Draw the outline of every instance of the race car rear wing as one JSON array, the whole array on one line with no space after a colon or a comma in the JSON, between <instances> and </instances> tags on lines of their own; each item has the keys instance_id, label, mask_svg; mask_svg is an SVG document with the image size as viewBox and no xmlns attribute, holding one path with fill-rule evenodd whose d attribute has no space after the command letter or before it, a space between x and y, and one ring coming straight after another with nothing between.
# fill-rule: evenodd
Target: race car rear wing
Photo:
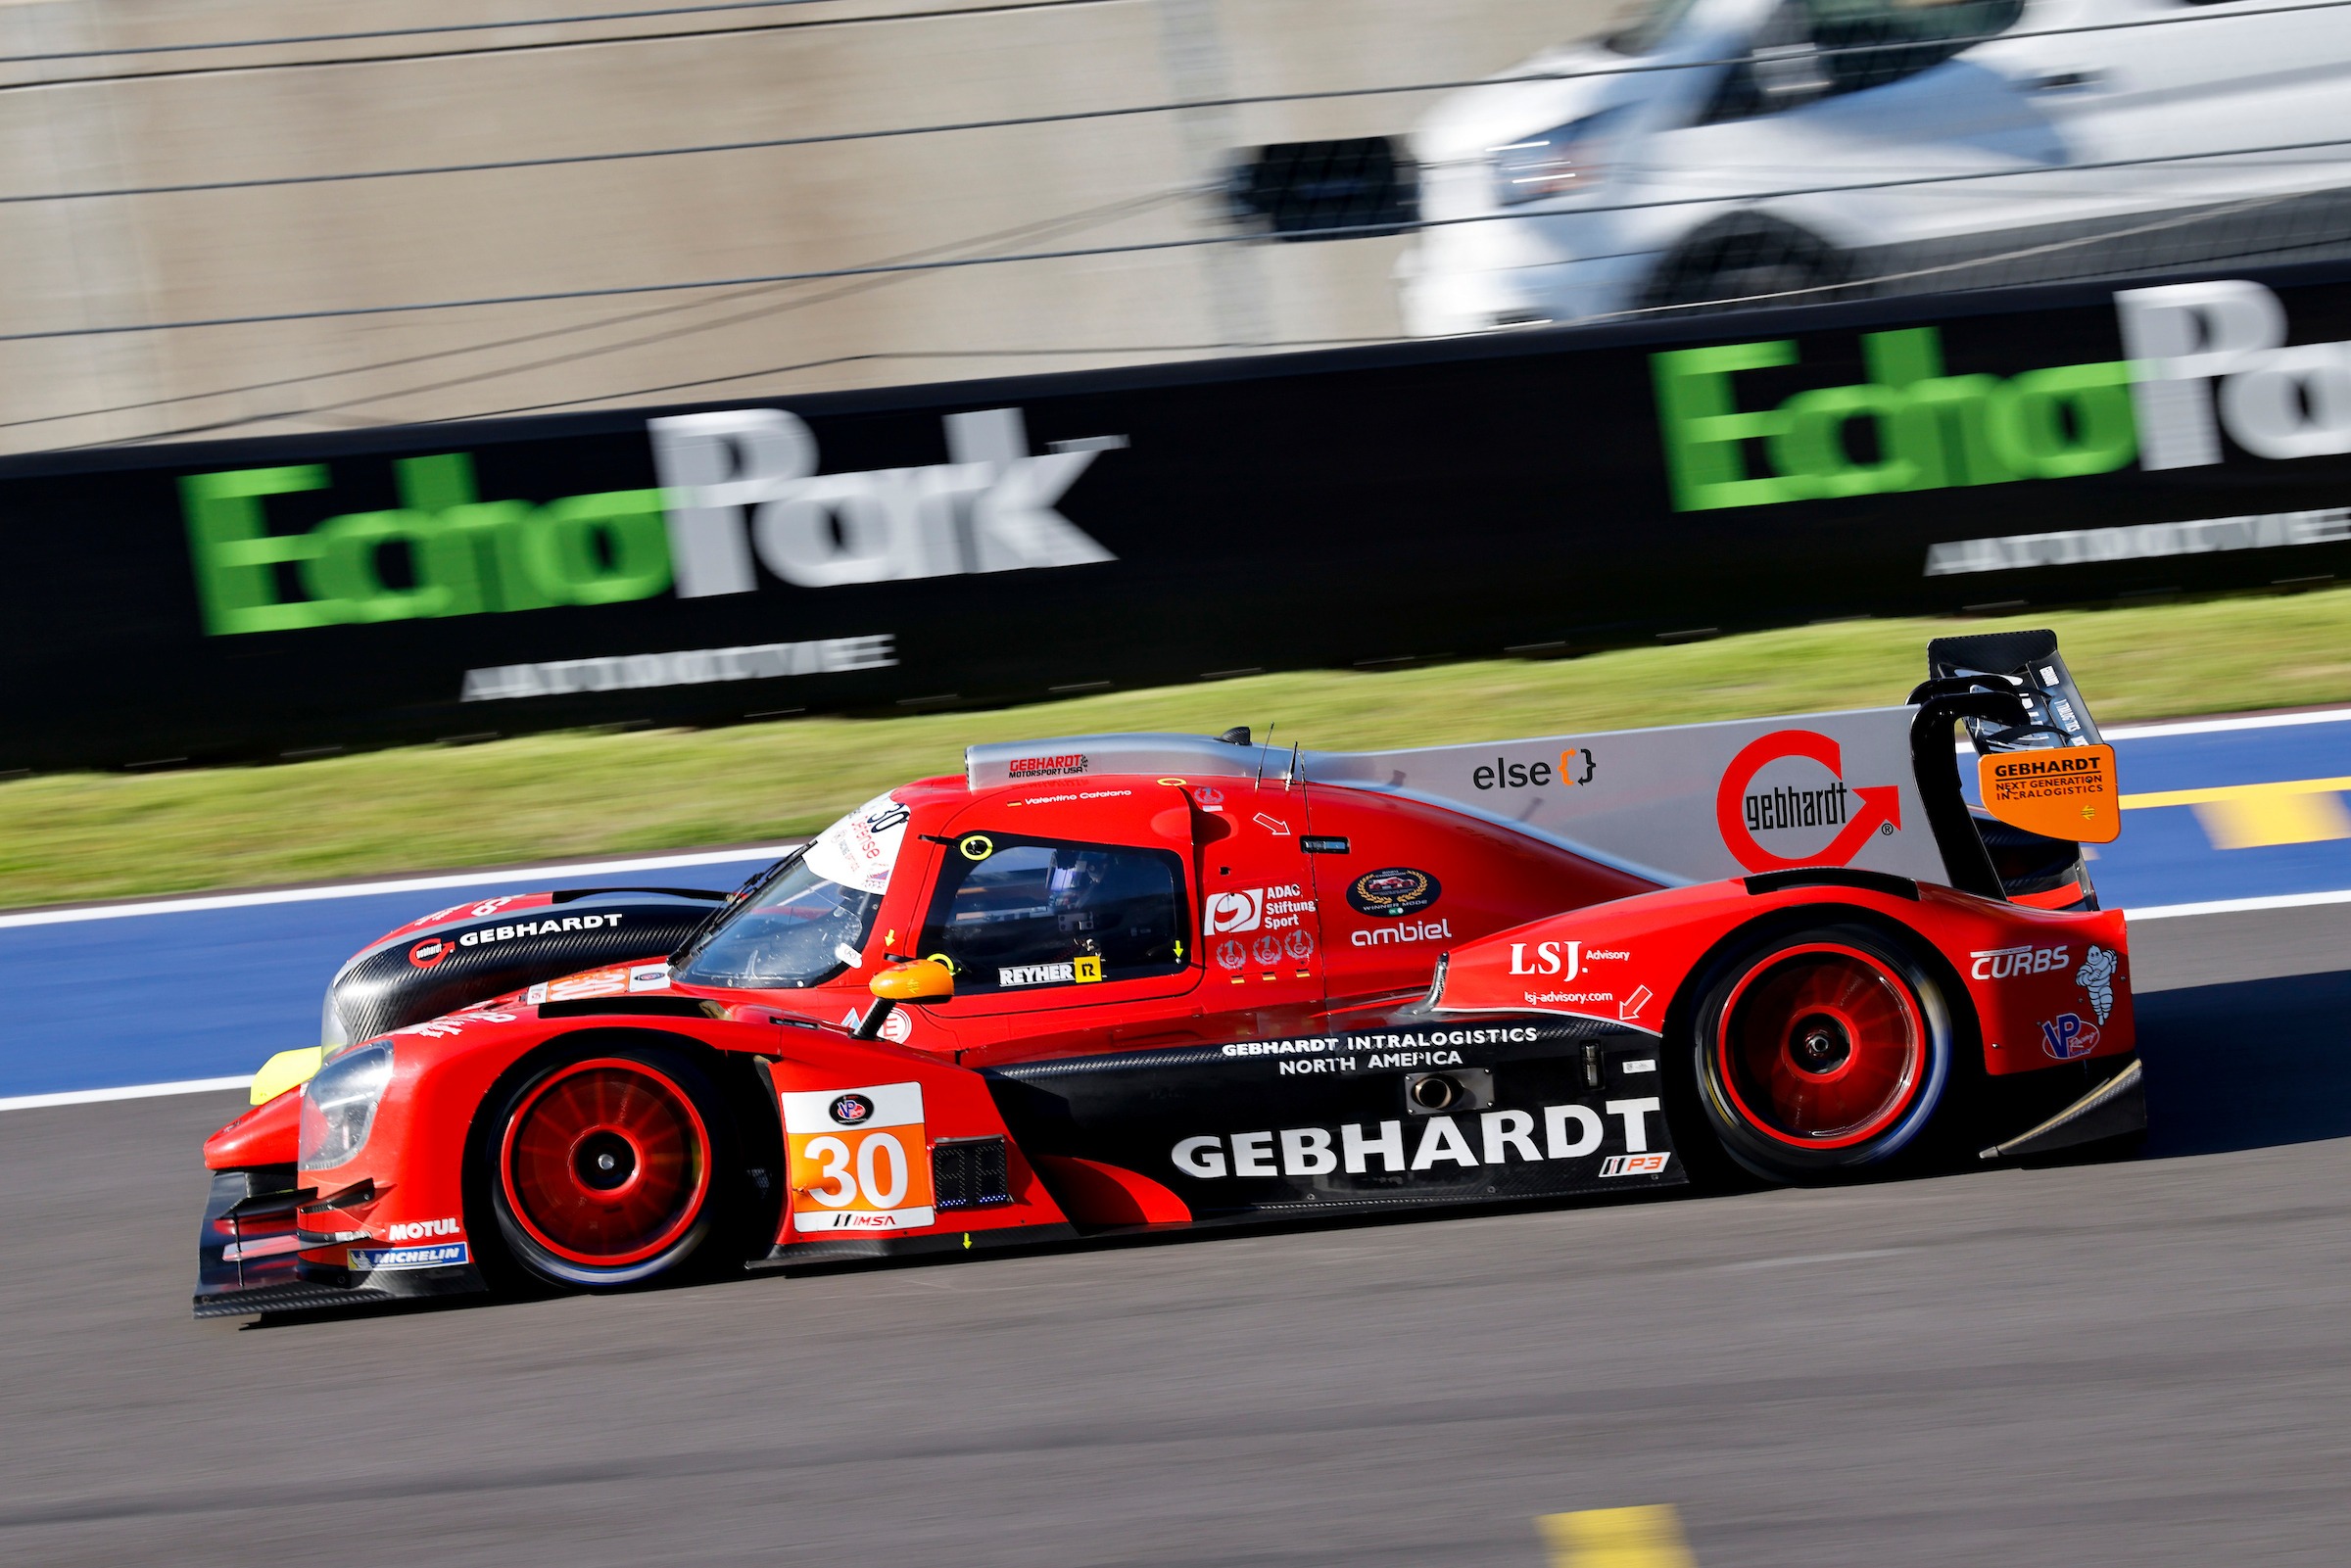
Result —
<instances>
[{"instance_id":1,"label":"race car rear wing","mask_svg":"<svg viewBox=\"0 0 2351 1568\"><path fill-rule=\"evenodd\" d=\"M1552 843L1663 885L1830 866L1940 882L1999 899L2004 886L1961 791L1950 725L1967 719L1979 749L1997 754L2053 747L2096 733L2047 632L1937 641L1930 679L1904 706L1371 752L1324 752L1249 743L1241 730L1224 738L1170 734L1084 736L974 746L967 751L967 777L974 789L1020 784L1061 784L1098 775L1138 775L1175 781L1248 780L1260 787L1336 786L1414 798Z\"/></svg>"}]
</instances>

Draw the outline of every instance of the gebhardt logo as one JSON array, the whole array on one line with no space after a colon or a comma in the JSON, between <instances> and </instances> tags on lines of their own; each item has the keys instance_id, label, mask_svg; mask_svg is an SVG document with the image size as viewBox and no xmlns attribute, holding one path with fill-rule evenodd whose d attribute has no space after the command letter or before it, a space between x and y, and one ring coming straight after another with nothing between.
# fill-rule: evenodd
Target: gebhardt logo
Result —
<instances>
[{"instance_id":1,"label":"gebhardt logo","mask_svg":"<svg viewBox=\"0 0 2351 1568\"><path fill-rule=\"evenodd\" d=\"M1725 771L1715 798L1717 822L1724 843L1736 861L1750 873L1849 864L1873 835L1900 830L1899 785L1850 786L1844 781L1841 746L1830 736L1812 731L1789 730L1765 735L1740 750ZM1786 758L1803 758L1819 764L1831 776L1825 784L1807 788L1781 785L1758 790L1750 788L1764 767ZM1824 846L1809 854L1783 854L1765 845L1756 834L1795 829L1839 829Z\"/></svg>"}]
</instances>

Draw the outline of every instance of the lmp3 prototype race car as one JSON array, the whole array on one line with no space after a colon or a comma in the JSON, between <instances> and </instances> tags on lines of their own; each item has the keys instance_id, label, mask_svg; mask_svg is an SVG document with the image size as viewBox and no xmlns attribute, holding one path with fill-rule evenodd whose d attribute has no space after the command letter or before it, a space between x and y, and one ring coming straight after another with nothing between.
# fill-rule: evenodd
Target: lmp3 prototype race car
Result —
<instances>
[{"instance_id":1,"label":"lmp3 prototype race car","mask_svg":"<svg viewBox=\"0 0 2351 1568\"><path fill-rule=\"evenodd\" d=\"M608 1288L727 1269L1323 1214L1646 1192L1690 1181L1810 1183L2033 1156L2129 1137L2144 1125L2123 915L2097 909L2080 846L2115 836L2114 764L2047 632L1940 640L1904 707L1372 753L1278 751L1247 736L1123 735L971 747L965 773L891 789L737 890L594 889L493 899L430 913L349 960L327 990L322 1044L271 1058L245 1113L207 1141L214 1193L202 1225L199 1316L282 1312L460 1292ZM1955 721L1976 751L1981 806L1963 789Z\"/></svg>"}]
</instances>

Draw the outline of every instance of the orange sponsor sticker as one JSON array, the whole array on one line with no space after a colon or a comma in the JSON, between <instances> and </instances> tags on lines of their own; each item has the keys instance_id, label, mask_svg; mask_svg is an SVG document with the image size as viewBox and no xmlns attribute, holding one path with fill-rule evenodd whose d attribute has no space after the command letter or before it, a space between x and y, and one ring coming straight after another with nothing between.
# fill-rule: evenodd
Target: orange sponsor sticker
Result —
<instances>
[{"instance_id":1,"label":"orange sponsor sticker","mask_svg":"<svg viewBox=\"0 0 2351 1568\"><path fill-rule=\"evenodd\" d=\"M1979 780L1984 807L1999 822L2048 837L2093 843L2111 843L2119 834L2121 823L2114 749L2102 744L1995 753L1979 757Z\"/></svg>"}]
</instances>

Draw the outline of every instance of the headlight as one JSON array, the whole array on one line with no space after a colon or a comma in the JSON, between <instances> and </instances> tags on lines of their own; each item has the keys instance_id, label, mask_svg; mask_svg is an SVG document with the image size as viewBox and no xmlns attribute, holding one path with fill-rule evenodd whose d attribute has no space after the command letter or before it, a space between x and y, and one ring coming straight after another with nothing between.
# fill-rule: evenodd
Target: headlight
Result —
<instances>
[{"instance_id":1,"label":"headlight","mask_svg":"<svg viewBox=\"0 0 2351 1568\"><path fill-rule=\"evenodd\" d=\"M369 1134L378 1104L392 1076L394 1063L392 1046L383 1044L353 1051L327 1063L305 1086L300 1115L299 1166L304 1169L325 1169L342 1164L359 1155Z\"/></svg>"},{"instance_id":2,"label":"headlight","mask_svg":"<svg viewBox=\"0 0 2351 1568\"><path fill-rule=\"evenodd\" d=\"M1504 207L1581 191L1599 183L1606 173L1607 153L1621 110L1609 110L1557 127L1533 137L1493 149L1497 199Z\"/></svg>"}]
</instances>

